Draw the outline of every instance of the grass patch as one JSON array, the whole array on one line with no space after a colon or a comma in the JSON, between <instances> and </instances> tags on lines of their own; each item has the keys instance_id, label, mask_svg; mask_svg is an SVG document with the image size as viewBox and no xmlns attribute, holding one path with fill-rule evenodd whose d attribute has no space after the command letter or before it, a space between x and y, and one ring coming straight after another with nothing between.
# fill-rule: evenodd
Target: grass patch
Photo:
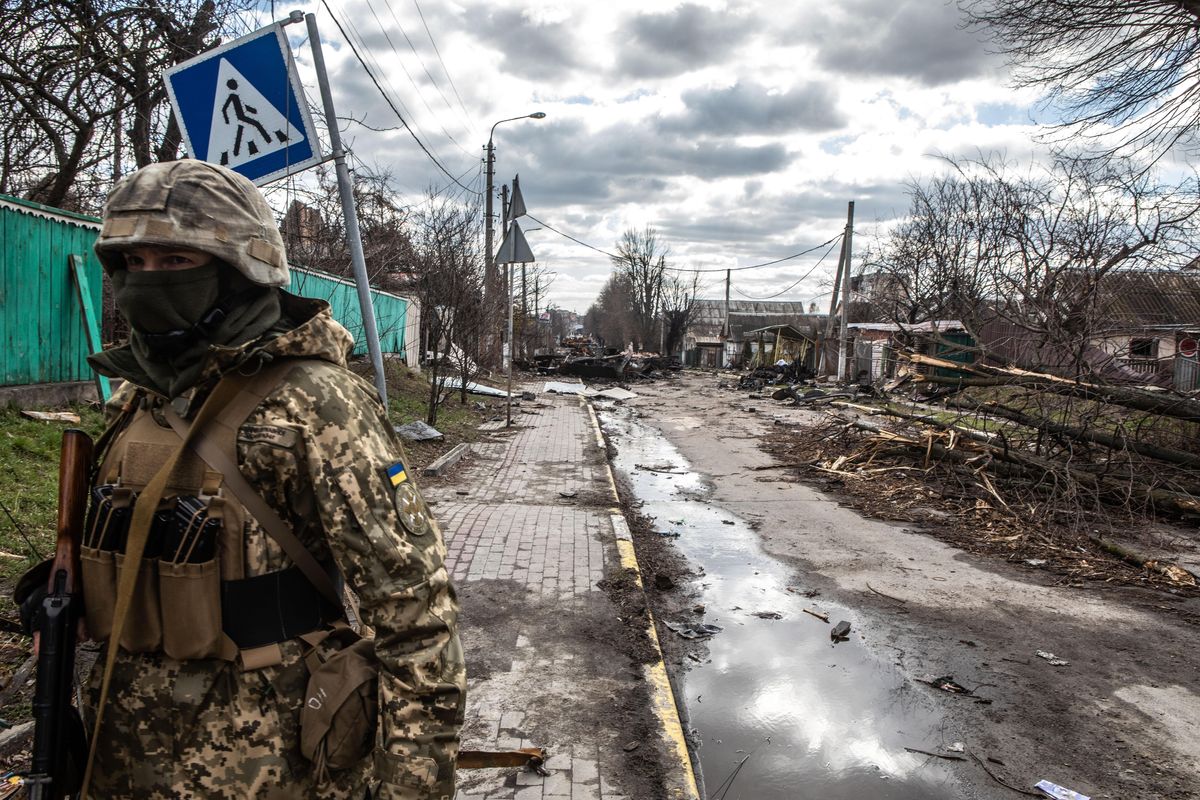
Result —
<instances>
[{"instance_id":1,"label":"grass patch","mask_svg":"<svg viewBox=\"0 0 1200 800\"><path fill-rule=\"evenodd\" d=\"M425 442L405 442L405 449L414 467L419 470L458 444L477 440L479 424L494 412L495 399L469 395L466 404L461 403L460 394L455 390L439 406L435 428L445 435L441 440ZM386 364L390 418L396 426L426 420L430 389L427 373L417 373L397 364ZM486 410L481 411L475 404L484 401ZM503 403L499 400L499 407L503 409Z\"/></svg>"},{"instance_id":2,"label":"grass patch","mask_svg":"<svg viewBox=\"0 0 1200 800\"><path fill-rule=\"evenodd\" d=\"M53 553L56 535L58 469L62 432L69 426L62 423L35 421L22 416L17 408L0 406L0 548L0 582L6 595L19 576L35 562L34 549L44 558ZM87 406L75 406L70 409L80 416L82 422L77 426L95 437L103 430L103 412Z\"/></svg>"}]
</instances>

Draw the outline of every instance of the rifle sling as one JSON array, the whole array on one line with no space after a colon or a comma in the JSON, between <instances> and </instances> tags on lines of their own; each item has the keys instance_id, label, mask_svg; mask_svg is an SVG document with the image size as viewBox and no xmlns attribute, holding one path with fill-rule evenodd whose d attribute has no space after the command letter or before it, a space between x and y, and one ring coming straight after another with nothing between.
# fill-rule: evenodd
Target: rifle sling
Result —
<instances>
[{"instance_id":1,"label":"rifle sling","mask_svg":"<svg viewBox=\"0 0 1200 800\"><path fill-rule=\"evenodd\" d=\"M330 576L293 532L291 528L242 475L236 463L236 442L237 430L249 415L297 363L293 360L265 368L211 423L212 434L192 439L189 445L207 464L222 475L224 484L262 527L281 547L312 584L336 606L341 607L341 597ZM167 420L181 438L190 433L187 423L169 408L164 411Z\"/></svg>"},{"instance_id":2,"label":"rifle sling","mask_svg":"<svg viewBox=\"0 0 1200 800\"><path fill-rule=\"evenodd\" d=\"M154 517L166 489L168 480L180 457L189 444L240 391L246 378L234 373L223 378L212 391L195 418L183 441L146 485L134 507L125 547L125 558L135 567L122 572L119 579L111 632L106 653L104 670L96 710L96 716L79 800L87 799L117 652L130 607L137 578L140 572L135 566L140 564Z\"/></svg>"}]
</instances>

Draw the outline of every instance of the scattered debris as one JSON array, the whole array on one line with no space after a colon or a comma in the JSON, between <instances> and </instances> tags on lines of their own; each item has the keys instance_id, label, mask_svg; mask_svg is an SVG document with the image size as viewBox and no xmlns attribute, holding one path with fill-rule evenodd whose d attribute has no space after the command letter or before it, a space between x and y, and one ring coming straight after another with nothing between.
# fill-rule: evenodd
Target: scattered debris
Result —
<instances>
[{"instance_id":1,"label":"scattered debris","mask_svg":"<svg viewBox=\"0 0 1200 800\"><path fill-rule=\"evenodd\" d=\"M640 742L634 741L630 741L623 745L622 749L626 752L631 752L639 747L640 747Z\"/></svg>"},{"instance_id":2,"label":"scattered debris","mask_svg":"<svg viewBox=\"0 0 1200 800\"><path fill-rule=\"evenodd\" d=\"M873 588L868 582L866 586L869 590L875 594L890 600L903 604L907 603L907 601L903 599L888 595Z\"/></svg>"},{"instance_id":3,"label":"scattered debris","mask_svg":"<svg viewBox=\"0 0 1200 800\"><path fill-rule=\"evenodd\" d=\"M1047 559L1040 559L1033 558L1029 559L1025 559L1025 563L1031 566L1041 566L1047 563Z\"/></svg>"},{"instance_id":4,"label":"scattered debris","mask_svg":"<svg viewBox=\"0 0 1200 800\"><path fill-rule=\"evenodd\" d=\"M578 492L574 490L568 491L559 491L558 493L560 497L569 499L577 496Z\"/></svg>"},{"instance_id":5,"label":"scattered debris","mask_svg":"<svg viewBox=\"0 0 1200 800\"><path fill-rule=\"evenodd\" d=\"M949 675L935 678L931 677L918 678L914 679L919 682L949 693L965 695L973 695L973 691L954 681L953 677Z\"/></svg>"},{"instance_id":6,"label":"scattered debris","mask_svg":"<svg viewBox=\"0 0 1200 800\"><path fill-rule=\"evenodd\" d=\"M1046 780L1041 780L1034 786L1048 797L1055 798L1055 800L1090 800L1090 797L1058 785Z\"/></svg>"},{"instance_id":7,"label":"scattered debris","mask_svg":"<svg viewBox=\"0 0 1200 800\"><path fill-rule=\"evenodd\" d=\"M531 391L522 391L521 396L522 400L532 401L536 401L536 394Z\"/></svg>"},{"instance_id":8,"label":"scattered debris","mask_svg":"<svg viewBox=\"0 0 1200 800\"><path fill-rule=\"evenodd\" d=\"M721 520L722 524L729 525L735 525L737 521L731 520L723 520L725 519Z\"/></svg>"},{"instance_id":9,"label":"scattered debris","mask_svg":"<svg viewBox=\"0 0 1200 800\"><path fill-rule=\"evenodd\" d=\"M46 412L30 410L22 410L21 415L34 420L49 422L62 422L75 424L79 424L81 420L79 416L72 412Z\"/></svg>"},{"instance_id":10,"label":"scattered debris","mask_svg":"<svg viewBox=\"0 0 1200 800\"><path fill-rule=\"evenodd\" d=\"M466 391L470 393L479 394L487 396L504 398L510 396L504 391L499 389L474 382L468 382L466 385ZM443 388L453 390L462 388L462 383L461 379L454 377L447 377L443 384Z\"/></svg>"},{"instance_id":11,"label":"scattered debris","mask_svg":"<svg viewBox=\"0 0 1200 800\"><path fill-rule=\"evenodd\" d=\"M543 392L555 394L576 395L583 393L587 387L582 383L556 382L546 382L543 388Z\"/></svg>"},{"instance_id":12,"label":"scattered debris","mask_svg":"<svg viewBox=\"0 0 1200 800\"><path fill-rule=\"evenodd\" d=\"M1037 650L1035 654L1036 656L1045 660L1052 666L1066 666L1070 664L1068 660L1060 658L1054 654L1050 652L1042 650Z\"/></svg>"},{"instance_id":13,"label":"scattered debris","mask_svg":"<svg viewBox=\"0 0 1200 800\"><path fill-rule=\"evenodd\" d=\"M596 392L592 396L605 398L620 402L632 399L639 396L635 393L618 387L615 387Z\"/></svg>"},{"instance_id":14,"label":"scattered debris","mask_svg":"<svg viewBox=\"0 0 1200 800\"><path fill-rule=\"evenodd\" d=\"M635 464L635 468L645 471L677 475L683 475L688 473L673 470L673 465L669 464L650 465L644 464Z\"/></svg>"},{"instance_id":15,"label":"scattered debris","mask_svg":"<svg viewBox=\"0 0 1200 800\"><path fill-rule=\"evenodd\" d=\"M676 583L669 575L660 572L655 574L654 582L655 588L661 591L668 591L676 587Z\"/></svg>"},{"instance_id":16,"label":"scattered debris","mask_svg":"<svg viewBox=\"0 0 1200 800\"><path fill-rule=\"evenodd\" d=\"M665 626L676 633L683 638L688 639L697 639L710 637L723 630L723 627L705 623L679 623L665 622Z\"/></svg>"},{"instance_id":17,"label":"scattered debris","mask_svg":"<svg viewBox=\"0 0 1200 800\"><path fill-rule=\"evenodd\" d=\"M851 624L847 621L842 620L831 629L830 634L832 640L836 642L847 640L851 629Z\"/></svg>"},{"instance_id":18,"label":"scattered debris","mask_svg":"<svg viewBox=\"0 0 1200 800\"><path fill-rule=\"evenodd\" d=\"M395 426L395 431L403 438L410 441L425 441L442 439L445 436L439 431L423 421L418 420L401 426Z\"/></svg>"},{"instance_id":19,"label":"scattered debris","mask_svg":"<svg viewBox=\"0 0 1200 800\"><path fill-rule=\"evenodd\" d=\"M828 624L829 623L829 619L828 615L820 612L815 611L805 608L803 612L819 619L824 622Z\"/></svg>"},{"instance_id":20,"label":"scattered debris","mask_svg":"<svg viewBox=\"0 0 1200 800\"><path fill-rule=\"evenodd\" d=\"M701 604L697 604L691 609L693 613L702 614L704 613L706 609L705 605Z\"/></svg>"},{"instance_id":21,"label":"scattered debris","mask_svg":"<svg viewBox=\"0 0 1200 800\"><path fill-rule=\"evenodd\" d=\"M965 744L962 742L954 742L946 747L946 751L957 753L963 753L965 750Z\"/></svg>"},{"instance_id":22,"label":"scattered debris","mask_svg":"<svg viewBox=\"0 0 1200 800\"><path fill-rule=\"evenodd\" d=\"M762 619L777 620L782 619L782 614L774 611L761 611L752 613L752 616Z\"/></svg>"},{"instance_id":23,"label":"scattered debris","mask_svg":"<svg viewBox=\"0 0 1200 800\"><path fill-rule=\"evenodd\" d=\"M966 761L965 756L933 752L916 748L906 747L903 749L908 752L932 757L942 759L954 761Z\"/></svg>"},{"instance_id":24,"label":"scattered debris","mask_svg":"<svg viewBox=\"0 0 1200 800\"><path fill-rule=\"evenodd\" d=\"M427 466L422 473L427 476L440 476L459 461L470 449L468 444L464 442L459 444Z\"/></svg>"}]
</instances>

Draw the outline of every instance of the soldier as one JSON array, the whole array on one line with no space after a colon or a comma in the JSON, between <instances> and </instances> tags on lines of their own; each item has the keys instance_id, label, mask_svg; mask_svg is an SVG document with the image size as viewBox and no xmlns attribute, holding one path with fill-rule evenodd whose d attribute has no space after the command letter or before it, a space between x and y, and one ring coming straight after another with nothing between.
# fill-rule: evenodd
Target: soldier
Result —
<instances>
[{"instance_id":1,"label":"soldier","mask_svg":"<svg viewBox=\"0 0 1200 800\"><path fill-rule=\"evenodd\" d=\"M96 251L111 279L116 306L131 328L128 342L90 357L98 372L125 380L107 407L109 428L101 442L83 552L84 587L90 635L103 641L113 634L125 543L134 554L131 510L173 454L179 452L148 535L130 603L111 668L88 795L100 798L382 798L386 800L450 800L464 706L465 672L456 626L457 604L447 573L442 535L407 468L406 457L373 387L345 366L353 338L331 316L327 303L284 293L288 273L282 241L267 203L250 181L232 171L193 159L151 165L119 181L109 197ZM378 665L377 723L360 747L328 737L315 746L301 707L319 708L325 689L312 696L310 673L353 644L327 576L344 581L358 598L360 618L375 634L356 648ZM228 385L240 387L188 449L179 445L207 400ZM99 659L85 692L91 718L101 700L105 657ZM339 707L373 720L375 692L364 691ZM320 568L316 577L287 553L297 539ZM256 513L246 506L253 492L267 505ZM281 518L287 530L272 528L269 517ZM227 449L230 460L202 453Z\"/></svg>"}]
</instances>

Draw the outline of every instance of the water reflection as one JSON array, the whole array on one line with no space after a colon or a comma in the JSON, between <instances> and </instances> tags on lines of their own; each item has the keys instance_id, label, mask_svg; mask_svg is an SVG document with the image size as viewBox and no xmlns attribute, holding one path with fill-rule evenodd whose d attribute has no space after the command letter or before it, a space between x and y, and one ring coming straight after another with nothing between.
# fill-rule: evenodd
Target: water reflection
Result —
<instances>
[{"instance_id":1,"label":"water reflection","mask_svg":"<svg viewBox=\"0 0 1200 800\"><path fill-rule=\"evenodd\" d=\"M706 503L709 488L676 449L658 432L633 418L628 408L600 408L601 421L618 449L613 466L628 478L645 514L655 518L658 529L680 533L674 542L689 561L703 570L700 601L706 608L703 620L725 629L707 642L710 660L691 669L680 681L681 695L700 739L699 760L709 791L719 786L748 754L752 754L728 796L772 800L799 798L933 799L962 797L946 765L904 750L905 745L932 751L942 746L937 712L931 699L907 682L892 664L868 650L855 630L859 620L852 610L817 598L805 598L790 569L762 551L757 535L739 518ZM849 641L835 645L829 639L829 626L803 612L808 607L829 614L831 624L845 619L853 625ZM779 620L755 618L754 612L779 612Z\"/></svg>"}]
</instances>

